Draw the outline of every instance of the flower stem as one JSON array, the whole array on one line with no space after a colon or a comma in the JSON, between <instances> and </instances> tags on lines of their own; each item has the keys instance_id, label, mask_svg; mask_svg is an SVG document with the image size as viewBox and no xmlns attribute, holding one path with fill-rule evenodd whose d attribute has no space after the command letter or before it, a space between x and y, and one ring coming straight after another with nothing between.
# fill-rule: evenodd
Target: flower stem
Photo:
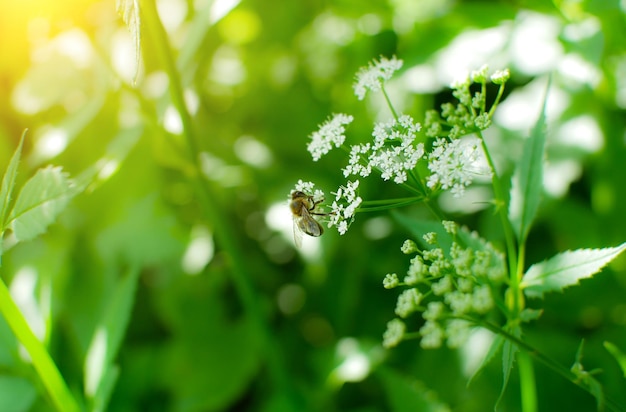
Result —
<instances>
[{"instance_id":1,"label":"flower stem","mask_svg":"<svg viewBox=\"0 0 626 412\"><path fill-rule=\"evenodd\" d=\"M504 91L504 84L501 84L498 90L498 92L495 100L491 107L489 112L488 114L489 118L491 118L494 112L500 101Z\"/></svg>"},{"instance_id":2,"label":"flower stem","mask_svg":"<svg viewBox=\"0 0 626 412\"><path fill-rule=\"evenodd\" d=\"M521 398L522 408L523 412L537 412L537 401L536 384L533 364L528 353L524 351L517 352L517 359L519 367Z\"/></svg>"},{"instance_id":3,"label":"flower stem","mask_svg":"<svg viewBox=\"0 0 626 412\"><path fill-rule=\"evenodd\" d=\"M80 410L76 401L69 390L60 372L41 341L35 336L10 294L3 280L0 278L0 311L18 339L27 351L31 358L33 365L44 385L57 410L65 412L77 412Z\"/></svg>"},{"instance_id":4,"label":"flower stem","mask_svg":"<svg viewBox=\"0 0 626 412\"><path fill-rule=\"evenodd\" d=\"M465 320L487 329L503 337L516 345L528 355L543 364L550 369L575 385L588 392L595 397L593 389L586 384L583 380L577 378L575 374L551 358L543 354L530 345L499 327L493 323L465 316L460 316L456 318ZM626 412L625 409L612 399L605 395L604 398L606 406L611 410L618 412ZM520 365L520 368L525 367ZM534 380L534 372L533 377Z\"/></svg>"},{"instance_id":5,"label":"flower stem","mask_svg":"<svg viewBox=\"0 0 626 412\"><path fill-rule=\"evenodd\" d=\"M395 199L390 199L387 204L382 204L379 206L368 206L366 204L374 203L379 202L385 202L380 200L376 201L368 201L362 203L367 206L363 206L357 208L358 212L372 212L384 210L388 210L397 208L409 205L420 202L424 200L422 197L413 197L415 198Z\"/></svg>"},{"instance_id":6,"label":"flower stem","mask_svg":"<svg viewBox=\"0 0 626 412\"><path fill-rule=\"evenodd\" d=\"M519 302L518 292L519 288L519 279L517 273L518 269L517 260L517 255L515 245L515 239L512 227L507 215L507 204L505 198L503 186L481 131L476 132L480 140L481 145L487 161L492 172L492 184L494 192L496 212L500 218L505 238L507 252L508 266L511 283L512 293L514 293L514 312L517 313L521 310Z\"/></svg>"},{"instance_id":7,"label":"flower stem","mask_svg":"<svg viewBox=\"0 0 626 412\"><path fill-rule=\"evenodd\" d=\"M390 110L395 120L398 121L399 119L399 117L393 106L393 105L383 85L381 88L383 95Z\"/></svg>"}]
</instances>

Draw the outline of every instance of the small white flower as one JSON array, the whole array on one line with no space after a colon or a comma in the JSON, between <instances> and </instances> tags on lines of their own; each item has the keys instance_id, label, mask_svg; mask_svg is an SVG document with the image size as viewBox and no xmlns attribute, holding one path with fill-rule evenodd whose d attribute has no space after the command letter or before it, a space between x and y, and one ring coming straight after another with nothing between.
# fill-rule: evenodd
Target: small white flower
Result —
<instances>
[{"instance_id":1,"label":"small white flower","mask_svg":"<svg viewBox=\"0 0 626 412\"><path fill-rule=\"evenodd\" d=\"M292 193L295 191L299 191L311 196L312 196L314 202L321 202L324 200L325 196L324 192L319 189L315 189L315 184L309 181L303 181L300 178L291 192ZM291 194L289 197L289 201L291 201Z\"/></svg>"},{"instance_id":2,"label":"small white flower","mask_svg":"<svg viewBox=\"0 0 626 412\"><path fill-rule=\"evenodd\" d=\"M344 125L350 124L353 120L352 116L344 114L336 114L318 127L320 128L310 136L311 140L307 145L307 149L311 154L315 162L322 156L330 151L333 145L336 147L340 147L345 141L345 129Z\"/></svg>"},{"instance_id":3,"label":"small white flower","mask_svg":"<svg viewBox=\"0 0 626 412\"><path fill-rule=\"evenodd\" d=\"M348 224L345 220L340 222L337 225L338 234L343 235L347 232L348 228Z\"/></svg>"},{"instance_id":4,"label":"small white flower","mask_svg":"<svg viewBox=\"0 0 626 412\"><path fill-rule=\"evenodd\" d=\"M346 186L340 186L335 195L335 199L331 206L331 210L329 217L328 227L336 226L339 233L342 235L346 233L350 224L354 218L357 209L362 202L362 198L356 195L356 191L359 185L359 179L352 182L349 180Z\"/></svg>"},{"instance_id":5,"label":"small white flower","mask_svg":"<svg viewBox=\"0 0 626 412\"><path fill-rule=\"evenodd\" d=\"M362 177L367 177L371 172L371 168L363 158L370 150L370 143L358 145L352 145L349 158L349 164L343 169L343 173L346 178L351 175L359 175Z\"/></svg>"},{"instance_id":6,"label":"small white flower","mask_svg":"<svg viewBox=\"0 0 626 412\"><path fill-rule=\"evenodd\" d=\"M296 183L295 187L295 191L300 191L304 193L313 193L315 185L312 182L308 181L302 181L301 179Z\"/></svg>"},{"instance_id":7,"label":"small white flower","mask_svg":"<svg viewBox=\"0 0 626 412\"><path fill-rule=\"evenodd\" d=\"M402 341L406 328L405 324L399 319L395 318L387 323L387 328L383 335L383 346L387 348L393 347Z\"/></svg>"},{"instance_id":8,"label":"small white flower","mask_svg":"<svg viewBox=\"0 0 626 412\"><path fill-rule=\"evenodd\" d=\"M444 190L450 190L454 197L461 197L464 193L465 188L471 184L475 176L481 174L489 174L486 168L479 163L480 157L479 144L477 139L457 139L450 142L443 138L439 138L434 141L433 149L428 157L429 162L428 168L431 172L427 182L429 188L434 189L439 186Z\"/></svg>"},{"instance_id":9,"label":"small white flower","mask_svg":"<svg viewBox=\"0 0 626 412\"><path fill-rule=\"evenodd\" d=\"M420 123L415 123L409 115L403 115L396 121L395 119L387 123L377 123L372 134L374 138L373 144L352 145L348 165L343 170L344 176L357 175L364 177L368 176L373 168L377 168L381 173L381 177L385 180L393 179L396 183L400 184L406 181L408 177L407 172L415 168L416 164L424 156L424 148L422 143L414 144L416 134L421 128Z\"/></svg>"},{"instance_id":10,"label":"small white flower","mask_svg":"<svg viewBox=\"0 0 626 412\"><path fill-rule=\"evenodd\" d=\"M390 59L382 56L379 60L374 60L369 63L368 67L363 67L356 73L356 81L353 86L355 94L359 100L363 100L368 90L373 91L379 91L381 88L384 81L388 80L392 77L394 72L398 70L402 67L403 61L398 59L394 56Z\"/></svg>"}]
</instances>

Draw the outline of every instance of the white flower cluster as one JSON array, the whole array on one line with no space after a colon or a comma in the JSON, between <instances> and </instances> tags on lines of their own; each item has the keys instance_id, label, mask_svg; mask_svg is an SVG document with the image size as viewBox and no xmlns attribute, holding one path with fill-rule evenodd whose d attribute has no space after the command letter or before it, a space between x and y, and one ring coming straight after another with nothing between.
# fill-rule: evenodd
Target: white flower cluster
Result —
<instances>
[{"instance_id":1,"label":"white flower cluster","mask_svg":"<svg viewBox=\"0 0 626 412\"><path fill-rule=\"evenodd\" d=\"M439 247L420 251L411 259L409 270L401 283L396 274L388 274L383 282L386 289L390 289L399 286L410 286L398 296L395 312L399 318L405 318L414 312L421 312L425 323L419 331L422 347L427 348L439 347L445 339L449 347L457 347L464 342L469 332L470 324L459 317L484 315L495 307L491 289L500 285L505 279L505 268L504 257L489 244L475 235L471 235L471 243L476 249L462 246L455 240L449 250L445 251ZM443 227L454 240L459 229L454 223L446 222ZM423 236L426 241L436 242L437 237L434 233ZM398 343L401 339L397 337L385 340L389 345ZM403 252L413 244L405 242ZM390 337L393 332L388 330L384 336ZM395 331L399 330L394 323ZM426 304L421 302L431 300ZM464 235L469 235L463 230Z\"/></svg>"},{"instance_id":2,"label":"white flower cluster","mask_svg":"<svg viewBox=\"0 0 626 412\"><path fill-rule=\"evenodd\" d=\"M443 138L437 138L434 143L432 151L428 154L428 168L431 172L426 185L431 189L435 190L438 188L445 190L450 190L454 197L461 197L464 193L465 188L471 184L475 176L480 175L490 175L489 168L480 163L481 158L480 154L479 143L477 139L463 139L453 140L449 142Z\"/></svg>"},{"instance_id":3,"label":"white flower cluster","mask_svg":"<svg viewBox=\"0 0 626 412\"><path fill-rule=\"evenodd\" d=\"M410 115L397 115L385 93L385 97L394 115L394 119L385 123L381 122L374 125L371 141L351 146L348 164L342 169L344 177L366 178L376 169L384 181L392 180L397 184L417 184L413 191L428 197L426 188L432 191L449 190L456 197L460 197L478 175L491 176L491 171L484 160L478 139L463 138L468 134L478 133L490 126L492 113L503 91L502 87L510 75L508 69L496 72L490 77L493 82L502 86L490 112L486 110L486 97L484 93L488 69L486 65L453 83L453 95L459 100L458 104L447 103L441 106L441 114L436 110L427 111L424 123L425 136L434 139L431 152L427 154L424 144L416 136L422 129L421 123L416 123ZM346 140L346 126L354 120L353 116L341 113L330 116L311 136L307 148L315 162L335 147L342 147ZM368 91L384 91L384 82L390 79L402 66L403 62L395 57L388 58L381 56L378 60L374 60L357 72L353 90L361 101ZM339 188L329 216L329 227L336 226L340 234L345 234L363 200L355 194L360 180L355 180ZM311 195L316 203L323 201L323 192L314 191L312 183L301 185L302 189L295 189ZM482 84L481 91L471 94L472 82ZM428 161L427 169L417 167L421 158ZM431 263L431 269L438 266Z\"/></svg>"},{"instance_id":4,"label":"white flower cluster","mask_svg":"<svg viewBox=\"0 0 626 412\"><path fill-rule=\"evenodd\" d=\"M359 185L359 179L352 182L349 180L346 186L340 186L335 195L335 199L331 206L331 210L329 217L328 227L336 226L338 231L341 235L345 234L354 218L355 211L362 202L362 198L358 196L356 192Z\"/></svg>"},{"instance_id":5,"label":"white flower cluster","mask_svg":"<svg viewBox=\"0 0 626 412\"><path fill-rule=\"evenodd\" d=\"M341 114L335 114L320 126L318 130L312 133L310 137L311 141L307 144L307 149L311 154L314 161L320 160L321 156L326 154L331 150L333 145L338 148L345 142L345 125L350 124L353 120L353 116L339 113Z\"/></svg>"},{"instance_id":6,"label":"white flower cluster","mask_svg":"<svg viewBox=\"0 0 626 412\"><path fill-rule=\"evenodd\" d=\"M380 170L382 179L387 180L393 178L394 182L400 184L405 182L408 177L407 173L414 169L419 161L424 155L424 147L422 143L415 144L416 134L421 128L420 124L414 122L411 116L403 115L397 120L393 120L387 123L377 123L372 134L374 138L373 143L368 143L352 146L348 166L342 170L345 177L352 175L368 176L374 168Z\"/></svg>"},{"instance_id":7,"label":"white flower cluster","mask_svg":"<svg viewBox=\"0 0 626 412\"><path fill-rule=\"evenodd\" d=\"M394 55L391 59L381 56L378 61L375 60L369 63L368 67L364 67L359 70L356 75L356 80L353 86L355 94L359 100L363 100L368 90L375 92L381 90L383 82L390 79L396 71L402 67L403 61L398 59Z\"/></svg>"},{"instance_id":8,"label":"white flower cluster","mask_svg":"<svg viewBox=\"0 0 626 412\"><path fill-rule=\"evenodd\" d=\"M319 189L316 189L314 183L307 181L303 181L300 178L291 192L292 193L295 191L299 191L311 196L312 196L314 202L317 203L324 201L325 195L323 191ZM288 200L291 201L291 193Z\"/></svg>"}]
</instances>

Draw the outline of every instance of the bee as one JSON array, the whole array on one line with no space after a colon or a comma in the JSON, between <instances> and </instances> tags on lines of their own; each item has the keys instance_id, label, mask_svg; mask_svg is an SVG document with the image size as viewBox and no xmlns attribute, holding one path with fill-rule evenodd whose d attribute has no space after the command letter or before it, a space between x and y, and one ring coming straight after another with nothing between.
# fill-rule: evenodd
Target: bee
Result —
<instances>
[{"instance_id":1,"label":"bee","mask_svg":"<svg viewBox=\"0 0 626 412\"><path fill-rule=\"evenodd\" d=\"M323 228L319 222L313 218L313 215L322 216L328 215L328 213L323 213L315 212L316 206L324 200L315 201L313 197L301 191L293 191L291 194L290 208L293 216L293 225L294 239L296 247L300 248L302 244L302 232L313 237L317 237L321 236L323 232Z\"/></svg>"}]
</instances>

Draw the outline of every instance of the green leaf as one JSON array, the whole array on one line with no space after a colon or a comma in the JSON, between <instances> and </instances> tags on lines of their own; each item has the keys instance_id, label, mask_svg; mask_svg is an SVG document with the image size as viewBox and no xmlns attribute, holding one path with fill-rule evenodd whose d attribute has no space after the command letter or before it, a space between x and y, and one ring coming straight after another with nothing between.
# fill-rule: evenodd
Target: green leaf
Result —
<instances>
[{"instance_id":1,"label":"green leaf","mask_svg":"<svg viewBox=\"0 0 626 412\"><path fill-rule=\"evenodd\" d=\"M535 320L537 320L543 313L543 309L536 309L526 308L521 311L520 316L520 320L523 322L529 322Z\"/></svg>"},{"instance_id":2,"label":"green leaf","mask_svg":"<svg viewBox=\"0 0 626 412\"><path fill-rule=\"evenodd\" d=\"M467 385L468 387L479 374L495 357L501 349L504 342L504 338L500 335L497 335L492 341L488 351L484 357L480 365L472 375L468 381Z\"/></svg>"},{"instance_id":3,"label":"green leaf","mask_svg":"<svg viewBox=\"0 0 626 412\"><path fill-rule=\"evenodd\" d=\"M117 288L110 300L102 320L95 330L85 360L85 390L86 396L92 403L92 410L97 411L105 410L120 369L113 363L126 331L134 304L139 271L138 269L131 269L119 282Z\"/></svg>"},{"instance_id":4,"label":"green leaf","mask_svg":"<svg viewBox=\"0 0 626 412\"><path fill-rule=\"evenodd\" d=\"M0 190L0 221L2 225L0 229L0 234L6 230L5 220L11 200L17 174L17 169L20 159L24 140L27 130L25 130L22 135L19 143L8 165L2 180L2 184Z\"/></svg>"},{"instance_id":5,"label":"green leaf","mask_svg":"<svg viewBox=\"0 0 626 412\"><path fill-rule=\"evenodd\" d=\"M579 280L590 277L601 270L604 266L614 259L626 249L626 242L619 246L611 248L595 249L581 249L573 251L568 251L558 254L546 261L531 266L524 276L520 285L527 296L533 298L537 297L541 298L547 292L562 291L564 288L578 284Z\"/></svg>"},{"instance_id":6,"label":"green leaf","mask_svg":"<svg viewBox=\"0 0 626 412\"><path fill-rule=\"evenodd\" d=\"M8 222L14 234L17 241L24 241L29 240L45 232L46 228L55 220L58 215L66 206L73 194L72 189L72 183L60 167L48 167L37 171L35 175L24 184L17 198Z\"/></svg>"},{"instance_id":7,"label":"green leaf","mask_svg":"<svg viewBox=\"0 0 626 412\"><path fill-rule=\"evenodd\" d=\"M497 407L503 398L508 383L515 359L515 355L518 350L517 345L508 340L505 340L503 345L502 356L503 379L503 383L501 391L499 396L493 409L497 411Z\"/></svg>"},{"instance_id":8,"label":"green leaf","mask_svg":"<svg viewBox=\"0 0 626 412\"><path fill-rule=\"evenodd\" d=\"M575 375L577 380L585 384L592 395L596 398L598 411L604 410L605 401L603 389L601 383L591 375L602 371L598 370L586 371L582 363L582 357L584 342L582 339L578 348L575 361L570 370Z\"/></svg>"},{"instance_id":9,"label":"green leaf","mask_svg":"<svg viewBox=\"0 0 626 412\"><path fill-rule=\"evenodd\" d=\"M528 234L529 229L536 214L539 205L543 184L543 172L544 150L546 138L546 106L548 91L551 81L547 84L540 115L531 132L530 137L525 140L522 157L513 177L510 198L509 217L520 243L524 243Z\"/></svg>"},{"instance_id":10,"label":"green leaf","mask_svg":"<svg viewBox=\"0 0 626 412\"><path fill-rule=\"evenodd\" d=\"M606 341L604 343L605 348L611 353L618 363L623 373L626 379L626 354L620 350L617 346L610 342Z\"/></svg>"},{"instance_id":11,"label":"green leaf","mask_svg":"<svg viewBox=\"0 0 626 412\"><path fill-rule=\"evenodd\" d=\"M127 26L130 32L133 44L135 55L135 68L134 81L136 81L138 75L141 55L141 15L139 3L139 0L116 0L116 10L122 17L122 19Z\"/></svg>"}]
</instances>

